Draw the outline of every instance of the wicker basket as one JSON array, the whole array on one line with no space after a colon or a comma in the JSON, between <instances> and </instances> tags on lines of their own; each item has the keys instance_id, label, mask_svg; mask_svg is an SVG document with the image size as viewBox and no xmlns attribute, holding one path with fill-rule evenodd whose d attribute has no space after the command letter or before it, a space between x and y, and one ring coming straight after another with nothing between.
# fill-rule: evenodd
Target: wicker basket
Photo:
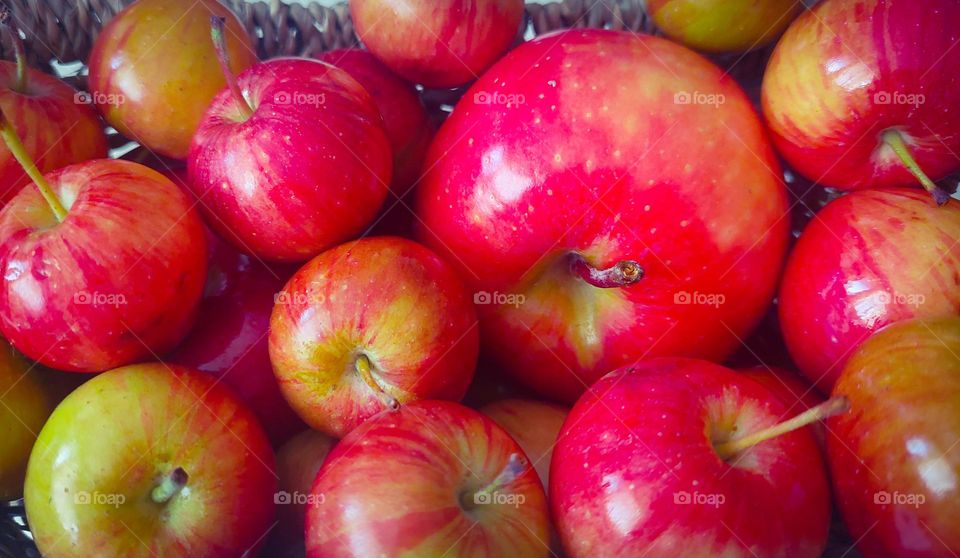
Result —
<instances>
[{"instance_id":1,"label":"wicker basket","mask_svg":"<svg viewBox=\"0 0 960 558\"><path fill-rule=\"evenodd\" d=\"M16 22L24 34L28 61L32 67L56 73L81 90L86 86L83 65L100 30L116 13L135 0L0 0L6 2L12 10ZM267 2L248 2L244 0L219 0L231 7L240 17L255 45L260 59L282 56L311 56L328 50L359 45L346 2L330 7L312 3L306 6L285 4L279 0ZM656 33L643 10L643 0L541 0L527 5L525 38L560 29L584 27ZM26 522L23 501L0 502L0 558L40 558ZM714 57L715 61L740 82L754 101L758 102L760 79L769 53L768 49L738 56ZM424 100L429 105L454 104L463 89L448 91L424 91ZM8 60L13 58L12 46L5 35L0 42L0 56ZM840 543L846 552L845 536L839 526L835 524L830 543ZM128 142L115 134L111 139L115 147ZM819 199L803 203L807 208L820 205ZM820 196L820 189L814 189L813 196ZM845 556L856 558L853 551Z\"/></svg>"}]
</instances>

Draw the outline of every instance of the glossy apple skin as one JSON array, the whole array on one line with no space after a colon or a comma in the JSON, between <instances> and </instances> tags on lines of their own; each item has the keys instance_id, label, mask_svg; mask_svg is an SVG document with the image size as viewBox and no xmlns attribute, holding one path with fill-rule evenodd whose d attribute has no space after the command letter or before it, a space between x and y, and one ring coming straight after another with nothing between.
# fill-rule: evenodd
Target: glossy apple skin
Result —
<instances>
[{"instance_id":1,"label":"glossy apple skin","mask_svg":"<svg viewBox=\"0 0 960 558\"><path fill-rule=\"evenodd\" d=\"M417 91L411 84L401 79L368 51L355 48L330 51L318 56L319 60L332 64L346 71L370 93L382 116L386 132L389 138L393 154L393 169L392 191L399 197L403 197L415 184L419 176L426 153L435 131Z\"/></svg>"},{"instance_id":2,"label":"glossy apple skin","mask_svg":"<svg viewBox=\"0 0 960 558\"><path fill-rule=\"evenodd\" d=\"M682 355L722 360L732 353L768 308L783 259L788 233L786 194L762 125L737 84L697 54L664 39L603 30L573 30L542 37L514 49L469 90L435 138L425 168L429 169L418 193L421 239L454 264L477 294L524 295L524 304L478 305L486 354L545 397L572 402L601 375L643 357ZM628 288L597 289L569 273L565 258L576 252L601 269L628 258L641 263L647 276ZM676 94L724 95L724 105L674 104ZM676 304L685 293L723 297L725 304ZM478 104L493 93L524 102Z\"/></svg>"},{"instance_id":3,"label":"glossy apple skin","mask_svg":"<svg viewBox=\"0 0 960 558\"><path fill-rule=\"evenodd\" d=\"M226 19L225 36L232 72L239 73L257 62L256 52L242 23L233 12L215 0L138 0L113 17L96 38L89 59L89 90L95 93L99 108L108 122L127 137L165 156L180 159L187 158L191 140L207 108L216 94L227 86L218 62L211 37L210 17L216 15Z\"/></svg>"},{"instance_id":4,"label":"glossy apple skin","mask_svg":"<svg viewBox=\"0 0 960 558\"><path fill-rule=\"evenodd\" d=\"M811 434L805 428L768 440L725 463L716 452L710 440L728 440L733 432L754 432L783 420L787 407L761 385L719 365L690 359L662 358L619 369L601 379L577 402L568 417L554 450L550 490L551 511L569 557L602 556L613 558L643 556L650 558L718 556L731 557L819 558L825 546L830 519L830 496L824 463ZM714 497L720 504L692 500L695 494Z\"/></svg>"},{"instance_id":5,"label":"glossy apple skin","mask_svg":"<svg viewBox=\"0 0 960 558\"><path fill-rule=\"evenodd\" d=\"M56 404L45 390L39 373L33 370L30 364L4 340L0 338L0 433L0 501L15 500L23 495L23 484L28 458L36 437L35 433L39 431Z\"/></svg>"},{"instance_id":6,"label":"glossy apple skin","mask_svg":"<svg viewBox=\"0 0 960 558\"><path fill-rule=\"evenodd\" d=\"M960 317L933 319L916 319L891 325L868 339L848 362L833 392L850 398L852 411L829 420L828 447L830 466L840 509L858 549L868 558L946 558L960 554L960 488L957 483L960 459L956 449L960 428ZM882 501L884 492L892 496ZM914 504L903 498L914 497Z\"/></svg>"},{"instance_id":7,"label":"glossy apple skin","mask_svg":"<svg viewBox=\"0 0 960 558\"><path fill-rule=\"evenodd\" d=\"M209 231L206 236L209 248L208 273L204 294L198 309L196 325L168 360L210 374L232 389L257 416L273 444L279 446L305 426L286 402L281 393L269 359L268 330L274 299L294 270L279 266L268 266L238 251Z\"/></svg>"},{"instance_id":8,"label":"glossy apple skin","mask_svg":"<svg viewBox=\"0 0 960 558\"><path fill-rule=\"evenodd\" d=\"M206 245L201 220L184 194L166 178L147 167L126 161L98 160L67 167L45 176L68 209L68 216L59 224L36 188L24 188L0 213L0 266L4 278L0 292L0 329L13 346L30 358L61 371L98 372L168 352L185 336L192 324L206 276Z\"/></svg>"},{"instance_id":9,"label":"glossy apple skin","mask_svg":"<svg viewBox=\"0 0 960 558\"><path fill-rule=\"evenodd\" d=\"M960 20L960 4L952 0L829 0L800 16L779 41L765 72L762 90L762 108L778 150L795 169L821 184L843 189L855 189L917 185L917 181L882 142L880 134L888 128L899 128L921 168L934 180L960 169L960 161L953 153L960 152L960 115L955 108L960 104L960 52L952 48L960 38L960 27L941 23Z\"/></svg>"},{"instance_id":10,"label":"glossy apple skin","mask_svg":"<svg viewBox=\"0 0 960 558\"><path fill-rule=\"evenodd\" d=\"M307 505L312 488L318 472L336 442L333 438L313 430L305 430L288 440L277 452L277 474L281 498L276 498L278 517L278 535L281 535L283 546L296 546L303 549Z\"/></svg>"},{"instance_id":11,"label":"glossy apple skin","mask_svg":"<svg viewBox=\"0 0 960 558\"><path fill-rule=\"evenodd\" d=\"M701 51L718 53L747 51L762 47L776 39L803 9L803 3L792 0L647 0L647 12L661 31L666 35L690 47Z\"/></svg>"},{"instance_id":12,"label":"glossy apple skin","mask_svg":"<svg viewBox=\"0 0 960 558\"><path fill-rule=\"evenodd\" d=\"M366 47L396 73L410 81L430 87L447 88L458 86L476 79L499 58L505 53L518 34L524 11L524 0L416 0L400 2L392 0L352 0L350 4L352 19L358 35Z\"/></svg>"},{"instance_id":13,"label":"glossy apple skin","mask_svg":"<svg viewBox=\"0 0 960 558\"><path fill-rule=\"evenodd\" d=\"M271 261L302 262L362 232L373 220L388 193L392 166L392 154L381 116L370 94L346 72L319 61L289 58L269 61L255 66L238 76L239 84L255 110L251 117L244 120L229 89L215 97L193 140L189 161L189 183L198 197L203 198L212 228L243 251Z\"/></svg>"},{"instance_id":14,"label":"glossy apple skin","mask_svg":"<svg viewBox=\"0 0 960 558\"><path fill-rule=\"evenodd\" d=\"M335 558L381 556L447 556L453 558L548 557L548 515L544 492L534 468L527 462L516 479L499 488L500 500L477 505L469 510L460 504L461 498L473 502L469 495L494 481L506 467L512 454L525 455L519 445L501 428L484 415L455 403L438 401L419 401L373 418L343 439L328 456L313 485L314 500L307 512L307 558Z\"/></svg>"},{"instance_id":15,"label":"glossy apple skin","mask_svg":"<svg viewBox=\"0 0 960 558\"><path fill-rule=\"evenodd\" d=\"M559 405L528 399L503 399L489 404L481 408L481 412L493 420L513 437L531 460L545 489L549 486L549 474L552 452L557 440L558 435L569 410Z\"/></svg>"},{"instance_id":16,"label":"glossy apple skin","mask_svg":"<svg viewBox=\"0 0 960 558\"><path fill-rule=\"evenodd\" d=\"M236 557L249 550L255 556L257 545L273 524L276 483L273 452L255 417L232 393L209 376L187 368L153 363L124 367L99 375L76 390L59 405L41 431L28 466L25 502L30 526L42 555L49 558L103 556ZM179 466L189 475L185 489L164 505L154 503L149 496L158 481ZM124 501L118 506L106 502L105 496L120 495ZM86 493L90 498L85 504L80 493Z\"/></svg>"},{"instance_id":17,"label":"glossy apple skin","mask_svg":"<svg viewBox=\"0 0 960 558\"><path fill-rule=\"evenodd\" d=\"M761 384L773 393L786 406L790 416L796 415L820 404L827 400L815 388L795 373L781 368L773 367L759 366L739 371L741 374ZM821 448L825 448L826 432L824 426L820 421L809 426Z\"/></svg>"},{"instance_id":18,"label":"glossy apple skin","mask_svg":"<svg viewBox=\"0 0 960 558\"><path fill-rule=\"evenodd\" d=\"M895 188L854 192L829 203L805 229L789 258L780 289L779 302L780 321L785 341L800 370L825 393L829 393L846 360L863 340L885 325L908 318L953 315L960 313L960 245L955 244L960 235L960 202L953 200L943 207L936 207L925 192L918 189Z\"/></svg>"},{"instance_id":19,"label":"glossy apple skin","mask_svg":"<svg viewBox=\"0 0 960 558\"><path fill-rule=\"evenodd\" d=\"M271 318L269 343L271 363L285 397L297 413L312 427L340 439L366 419L388 408L386 397L362 380L355 367L357 358L365 354L371 363L373 377L379 388L402 405L418 399L460 400L468 388L476 366L479 340L476 316L471 298L453 268L431 251L415 242L395 237L375 237L351 242L326 252L309 262L292 277L279 295Z\"/></svg>"},{"instance_id":20,"label":"glossy apple skin","mask_svg":"<svg viewBox=\"0 0 960 558\"><path fill-rule=\"evenodd\" d=\"M44 173L72 164L107 157L107 142L102 123L92 106L76 102L77 91L62 81L37 71L28 70L26 92L16 91L16 64L0 60L0 108L9 120L40 171ZM6 203L24 186L31 183L5 144L0 143L0 208Z\"/></svg>"}]
</instances>

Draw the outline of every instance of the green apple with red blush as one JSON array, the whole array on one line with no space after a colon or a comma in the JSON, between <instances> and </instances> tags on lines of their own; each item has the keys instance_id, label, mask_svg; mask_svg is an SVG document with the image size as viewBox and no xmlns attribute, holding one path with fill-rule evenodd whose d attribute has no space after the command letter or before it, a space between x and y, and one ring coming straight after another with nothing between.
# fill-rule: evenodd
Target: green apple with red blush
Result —
<instances>
[{"instance_id":1,"label":"green apple with red blush","mask_svg":"<svg viewBox=\"0 0 960 558\"><path fill-rule=\"evenodd\" d=\"M255 555L273 524L276 483L273 454L266 436L252 413L226 388L207 375L190 369L154 363L128 366L100 374L77 389L58 406L40 432L27 468L25 504L31 531L42 555L51 558L106 556L224 557Z\"/></svg>"},{"instance_id":2,"label":"green apple with red blush","mask_svg":"<svg viewBox=\"0 0 960 558\"><path fill-rule=\"evenodd\" d=\"M271 318L269 345L271 361L282 392L289 403L308 425L339 439L377 413L421 399L461 400L467 390L476 368L479 335L472 298L454 269L432 251L412 241L396 237L373 237L350 242L318 255L297 272L278 295Z\"/></svg>"}]
</instances>

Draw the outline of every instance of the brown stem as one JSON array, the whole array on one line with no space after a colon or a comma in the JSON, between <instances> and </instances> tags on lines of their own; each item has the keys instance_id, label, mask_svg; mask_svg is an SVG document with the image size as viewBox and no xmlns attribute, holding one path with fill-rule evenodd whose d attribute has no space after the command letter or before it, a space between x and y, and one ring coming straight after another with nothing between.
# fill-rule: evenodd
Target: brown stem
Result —
<instances>
[{"instance_id":1,"label":"brown stem","mask_svg":"<svg viewBox=\"0 0 960 558\"><path fill-rule=\"evenodd\" d=\"M245 119L249 119L253 114L253 108L249 102L244 96L238 82L237 77L230 68L230 60L224 36L224 31L226 19L219 16L211 16L211 36L216 52L218 61L225 78L227 85L235 99L238 108L242 113Z\"/></svg>"},{"instance_id":2,"label":"brown stem","mask_svg":"<svg viewBox=\"0 0 960 558\"><path fill-rule=\"evenodd\" d=\"M837 396L792 418L765 429L716 445L715 450L725 462L739 453L760 443L806 426L819 420L823 420L832 416L847 412L850 408L850 402L846 396Z\"/></svg>"},{"instance_id":3,"label":"brown stem","mask_svg":"<svg viewBox=\"0 0 960 558\"><path fill-rule=\"evenodd\" d=\"M27 151L18 135L1 108L0 110L0 135L10 151L22 167L27 175L33 182L49 206L58 222L62 222L67 217L67 212L47 180L39 170Z\"/></svg>"},{"instance_id":4,"label":"brown stem","mask_svg":"<svg viewBox=\"0 0 960 558\"><path fill-rule=\"evenodd\" d=\"M165 504L178 494L187 484L189 477L183 468L177 467L158 484L151 492L151 500L158 504Z\"/></svg>"},{"instance_id":5,"label":"brown stem","mask_svg":"<svg viewBox=\"0 0 960 558\"><path fill-rule=\"evenodd\" d=\"M901 132L896 129L892 128L883 132L882 138L885 143L890 146L901 162L915 177L933 197L938 206L942 206L948 202L950 198L950 194L936 185L923 171L913 156L903 138Z\"/></svg>"},{"instance_id":6,"label":"brown stem","mask_svg":"<svg viewBox=\"0 0 960 558\"><path fill-rule=\"evenodd\" d=\"M13 90L20 93L26 93L28 74L28 68L26 60L25 49L18 29L13 20L12 14L8 6L4 3L0 3L0 25L7 30L12 42L13 46L16 64L16 79Z\"/></svg>"},{"instance_id":7,"label":"brown stem","mask_svg":"<svg viewBox=\"0 0 960 558\"><path fill-rule=\"evenodd\" d=\"M600 288L615 288L628 286L634 284L644 277L644 269L634 260L623 260L606 269L598 269L594 267L580 254L575 253L571 255L570 264L571 272L592 286Z\"/></svg>"},{"instance_id":8,"label":"brown stem","mask_svg":"<svg viewBox=\"0 0 960 558\"><path fill-rule=\"evenodd\" d=\"M373 376L373 368L368 356L364 354L359 354L356 359L355 364L356 371L361 378L373 391L381 397L384 402L390 409L395 410L399 409L400 405L399 401L384 390L379 384Z\"/></svg>"}]
</instances>

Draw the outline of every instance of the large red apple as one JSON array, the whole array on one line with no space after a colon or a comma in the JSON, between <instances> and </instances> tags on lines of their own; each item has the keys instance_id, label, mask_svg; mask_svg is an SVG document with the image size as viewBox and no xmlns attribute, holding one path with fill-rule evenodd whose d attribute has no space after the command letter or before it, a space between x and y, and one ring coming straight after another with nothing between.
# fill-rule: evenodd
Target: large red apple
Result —
<instances>
[{"instance_id":1,"label":"large red apple","mask_svg":"<svg viewBox=\"0 0 960 558\"><path fill-rule=\"evenodd\" d=\"M504 53L518 35L524 12L524 0L353 0L349 4L353 22L365 46L394 71L409 80L430 87L454 87L476 79Z\"/></svg>"},{"instance_id":2,"label":"large red apple","mask_svg":"<svg viewBox=\"0 0 960 558\"><path fill-rule=\"evenodd\" d=\"M395 195L402 198L419 178L423 162L434 132L433 125L415 87L397 76L367 50L353 48L330 51L318 56L319 60L332 64L346 71L370 93L383 118L385 129L390 141L394 160L392 188Z\"/></svg>"},{"instance_id":3,"label":"large red apple","mask_svg":"<svg viewBox=\"0 0 960 558\"><path fill-rule=\"evenodd\" d=\"M373 556L412 556L461 558L496 557L527 558L548 556L548 514L543 488L518 443L486 416L455 403L435 401L420 401L375 417L344 438L328 456L313 485L312 500L307 512L307 558L367 558Z\"/></svg>"},{"instance_id":4,"label":"large red apple","mask_svg":"<svg viewBox=\"0 0 960 558\"><path fill-rule=\"evenodd\" d=\"M852 412L828 421L828 453L839 508L858 548L867 558L951 558L960 554L960 454L960 318L917 319L891 325L868 339L848 362L833 392L851 399Z\"/></svg>"},{"instance_id":5,"label":"large red apple","mask_svg":"<svg viewBox=\"0 0 960 558\"><path fill-rule=\"evenodd\" d=\"M785 341L800 370L825 393L830 391L846 360L860 343L878 329L893 322L913 317L931 317L960 314L960 246L956 241L960 236L960 202L953 200L943 207L935 207L923 191L904 188L852 192L828 204L805 229L789 258L779 294L780 321Z\"/></svg>"},{"instance_id":6,"label":"large red apple","mask_svg":"<svg viewBox=\"0 0 960 558\"><path fill-rule=\"evenodd\" d=\"M98 160L66 167L44 177L32 166L6 119L0 116L0 134L29 170L35 187L23 188L0 213L0 267L4 276L0 289L0 329L11 344L32 359L59 370L97 372L162 354L178 344L191 326L203 288L206 270L206 246L201 220L184 194L160 173L127 161Z\"/></svg>"},{"instance_id":7,"label":"large red apple","mask_svg":"<svg viewBox=\"0 0 960 558\"><path fill-rule=\"evenodd\" d=\"M236 87L227 88L214 99L193 140L189 161L189 183L208 211L210 225L241 250L272 261L304 261L337 244L357 235L373 220L388 193L392 167L390 146L378 109L367 91L346 72L319 61L291 58L274 60L256 65L237 77Z\"/></svg>"},{"instance_id":8,"label":"large red apple","mask_svg":"<svg viewBox=\"0 0 960 558\"><path fill-rule=\"evenodd\" d=\"M143 557L252 557L272 525L276 484L274 458L266 437L252 413L212 377L189 369L154 363L115 369L91 379L64 400L43 427L30 458L26 480L25 503L31 530L42 555L49 558L104 556Z\"/></svg>"},{"instance_id":9,"label":"large red apple","mask_svg":"<svg viewBox=\"0 0 960 558\"><path fill-rule=\"evenodd\" d=\"M612 372L592 386L571 410L554 451L550 489L551 510L564 546L571 558L591 556L656 558L721 556L729 558L770 557L819 558L825 546L830 519L830 497L823 458L810 432L803 428L739 448L755 434L765 434L787 414L787 407L763 386L719 365L690 359L655 359Z\"/></svg>"},{"instance_id":10,"label":"large red apple","mask_svg":"<svg viewBox=\"0 0 960 558\"><path fill-rule=\"evenodd\" d=\"M768 65L763 80L763 109L778 149L795 169L821 184L846 189L915 185L920 178L931 191L936 187L924 175L937 179L960 169L960 134L960 113L955 109L960 103L960 50L953 48L960 39L960 26L943 23L960 21L960 4L954 0L827 0L798 18L780 40ZM947 199L942 191L936 191L939 202Z\"/></svg>"},{"instance_id":11,"label":"large red apple","mask_svg":"<svg viewBox=\"0 0 960 558\"><path fill-rule=\"evenodd\" d=\"M478 328L471 298L453 268L424 246L396 237L376 237L350 242L321 254L296 273L278 296L271 319L269 344L271 360L282 390L289 403L310 426L339 438L380 411L420 399L462 399L472 379L478 354Z\"/></svg>"},{"instance_id":12,"label":"large red apple","mask_svg":"<svg viewBox=\"0 0 960 558\"><path fill-rule=\"evenodd\" d=\"M92 107L87 102L90 97L79 93L65 83L48 75L28 68L18 30L10 22L10 14L5 5L0 4L0 28L7 28L14 39L17 62L0 61L0 109L10 118L14 130L22 139L28 155L43 173L71 164L107 156L107 144L101 121ZM8 148L0 143L0 208L30 181Z\"/></svg>"},{"instance_id":13,"label":"large red apple","mask_svg":"<svg viewBox=\"0 0 960 558\"><path fill-rule=\"evenodd\" d=\"M91 97L97 104L109 123L129 138L165 156L181 159L187 158L191 140L207 108L214 97L226 84L209 38L211 15L225 18L227 30L226 36L232 71L240 72L257 62L256 51L239 18L217 0L138 0L113 17L97 36L88 60Z\"/></svg>"},{"instance_id":14,"label":"large red apple","mask_svg":"<svg viewBox=\"0 0 960 558\"><path fill-rule=\"evenodd\" d=\"M572 30L539 38L512 51L467 92L433 142L418 198L422 240L453 262L476 294L486 351L505 368L547 397L571 401L606 372L644 357L686 355L720 360L731 354L768 308L784 254L789 224L785 193L775 157L760 121L736 83L700 56L665 39L604 30Z\"/></svg>"},{"instance_id":15,"label":"large red apple","mask_svg":"<svg viewBox=\"0 0 960 558\"><path fill-rule=\"evenodd\" d=\"M212 375L231 388L257 416L274 445L279 445L303 428L303 424L283 398L269 359L268 328L275 297L294 270L276 266L269 267L249 256L238 252L213 234L208 232L209 260L206 288L197 313L196 325L168 360Z\"/></svg>"}]
</instances>

